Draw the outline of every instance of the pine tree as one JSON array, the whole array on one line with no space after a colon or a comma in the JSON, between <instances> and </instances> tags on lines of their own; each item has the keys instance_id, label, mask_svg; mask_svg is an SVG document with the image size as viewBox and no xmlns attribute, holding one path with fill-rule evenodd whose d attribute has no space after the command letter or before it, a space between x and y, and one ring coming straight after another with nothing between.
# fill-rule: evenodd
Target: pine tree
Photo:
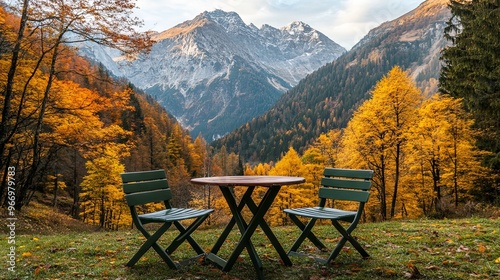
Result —
<instances>
[{"instance_id":1,"label":"pine tree","mask_svg":"<svg viewBox=\"0 0 500 280\"><path fill-rule=\"evenodd\" d=\"M444 34L451 41L452 46L443 50L442 58L444 65L440 78L440 91L455 97L462 98L466 110L472 113L475 119L475 126L483 130L478 142L479 148L493 152L487 164L495 170L500 171L500 35L500 0L482 0L462 1L452 0L450 4L452 15Z\"/></svg>"}]
</instances>

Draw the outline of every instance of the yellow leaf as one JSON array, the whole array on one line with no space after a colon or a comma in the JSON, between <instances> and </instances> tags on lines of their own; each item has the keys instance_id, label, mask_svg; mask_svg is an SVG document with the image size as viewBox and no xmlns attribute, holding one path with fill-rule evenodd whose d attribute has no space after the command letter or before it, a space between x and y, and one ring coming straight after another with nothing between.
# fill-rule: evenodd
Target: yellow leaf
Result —
<instances>
[{"instance_id":1,"label":"yellow leaf","mask_svg":"<svg viewBox=\"0 0 500 280\"><path fill-rule=\"evenodd\" d=\"M34 241L38 241L39 239L37 237L33 237L32 241L33 240Z\"/></svg>"},{"instance_id":2,"label":"yellow leaf","mask_svg":"<svg viewBox=\"0 0 500 280\"><path fill-rule=\"evenodd\" d=\"M478 248L478 251L481 253L483 253L487 251L486 245L485 247L483 244L480 244Z\"/></svg>"},{"instance_id":3,"label":"yellow leaf","mask_svg":"<svg viewBox=\"0 0 500 280\"><path fill-rule=\"evenodd\" d=\"M495 262L496 264L500 264L500 257L496 259Z\"/></svg>"},{"instance_id":4,"label":"yellow leaf","mask_svg":"<svg viewBox=\"0 0 500 280\"><path fill-rule=\"evenodd\" d=\"M29 252L24 252L23 254L22 252L22 257L30 257L33 255Z\"/></svg>"},{"instance_id":5,"label":"yellow leaf","mask_svg":"<svg viewBox=\"0 0 500 280\"><path fill-rule=\"evenodd\" d=\"M397 275L396 271L395 271L391 269L385 269L385 271L384 271L386 275L391 276Z\"/></svg>"}]
</instances>

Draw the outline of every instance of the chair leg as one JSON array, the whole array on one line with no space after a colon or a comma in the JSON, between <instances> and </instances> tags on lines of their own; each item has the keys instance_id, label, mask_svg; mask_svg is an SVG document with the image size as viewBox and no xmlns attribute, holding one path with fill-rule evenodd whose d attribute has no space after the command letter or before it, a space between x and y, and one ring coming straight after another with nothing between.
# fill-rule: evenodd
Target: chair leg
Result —
<instances>
[{"instance_id":1,"label":"chair leg","mask_svg":"<svg viewBox=\"0 0 500 280\"><path fill-rule=\"evenodd\" d=\"M358 252L365 258L369 257L369 255L359 243L355 240L351 234L355 227L355 225L351 224L347 231L338 221L332 219L332 223L335 228L339 231L342 236L341 240L338 243L327 260L326 262L328 263L337 257L341 250L347 241L349 241Z\"/></svg>"},{"instance_id":2,"label":"chair leg","mask_svg":"<svg viewBox=\"0 0 500 280\"><path fill-rule=\"evenodd\" d=\"M169 246L165 251L169 254L173 253L186 239L195 251L199 254L204 254L205 252L199 244L195 240L191 235L203 222L208 216L207 214L206 216L202 216L196 219L191 225L186 228L178 221L174 222L174 224L180 233Z\"/></svg>"},{"instance_id":3,"label":"chair leg","mask_svg":"<svg viewBox=\"0 0 500 280\"><path fill-rule=\"evenodd\" d=\"M137 252L127 264L127 266L131 267L152 247L160 256L167 264L171 269L176 269L179 267L175 263L162 248L158 245L157 241L168 229L171 225L171 223L165 223L152 235L141 225L136 225L139 230L143 233L147 240L140 248Z\"/></svg>"},{"instance_id":4,"label":"chair leg","mask_svg":"<svg viewBox=\"0 0 500 280\"><path fill-rule=\"evenodd\" d=\"M294 243L288 253L292 252L296 252L305 239L306 238L308 238L318 249L322 250L326 248L326 247L315 235L312 231L311 231L317 219L312 219L305 225L295 216L297 215L290 214L289 215L291 219L302 231L300 235Z\"/></svg>"}]
</instances>

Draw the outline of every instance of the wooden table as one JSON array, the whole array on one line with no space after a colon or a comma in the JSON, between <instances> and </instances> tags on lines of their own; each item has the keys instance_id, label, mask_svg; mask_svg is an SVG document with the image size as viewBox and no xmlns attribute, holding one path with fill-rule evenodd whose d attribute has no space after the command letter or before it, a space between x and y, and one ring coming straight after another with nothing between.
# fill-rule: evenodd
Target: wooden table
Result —
<instances>
[{"instance_id":1,"label":"wooden table","mask_svg":"<svg viewBox=\"0 0 500 280\"><path fill-rule=\"evenodd\" d=\"M260 279L264 279L263 272L263 265L250 239L259 225L268 238L286 266L291 266L292 262L278 240L265 220L264 216L269 209L282 186L302 183L306 180L301 177L275 176L220 176L218 177L208 177L191 179L191 182L195 184L217 186L219 187L229 207L233 216L228 224L206 258L216 263L226 272L231 270L241 252L246 248ZM241 239L227 261L216 255L236 223L241 234ZM258 206L254 201L251 196L256 186L267 187L267 191ZM234 192L234 187L247 187L247 188L238 205ZM249 208L253 215L248 225L241 213L245 205Z\"/></svg>"}]
</instances>

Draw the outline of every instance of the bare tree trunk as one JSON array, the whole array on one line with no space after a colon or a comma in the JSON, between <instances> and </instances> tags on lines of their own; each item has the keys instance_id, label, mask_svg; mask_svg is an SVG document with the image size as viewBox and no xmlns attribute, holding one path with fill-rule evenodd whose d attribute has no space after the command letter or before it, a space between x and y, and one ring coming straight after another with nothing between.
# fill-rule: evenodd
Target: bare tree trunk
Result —
<instances>
[{"instance_id":1,"label":"bare tree trunk","mask_svg":"<svg viewBox=\"0 0 500 280\"><path fill-rule=\"evenodd\" d=\"M58 184L58 177L57 166L55 169L55 180L54 185L53 198L52 205L55 209L57 206L57 202Z\"/></svg>"},{"instance_id":2,"label":"bare tree trunk","mask_svg":"<svg viewBox=\"0 0 500 280\"><path fill-rule=\"evenodd\" d=\"M385 171L386 173L385 166L385 159L383 155L381 157L381 171L380 169L381 177L381 203L380 207L381 215L382 220L387 220L387 201L386 196L387 198L386 189L386 184Z\"/></svg>"},{"instance_id":3,"label":"bare tree trunk","mask_svg":"<svg viewBox=\"0 0 500 280\"><path fill-rule=\"evenodd\" d=\"M16 206L17 210L21 210L22 206L26 203L25 198L26 194L29 189L34 187L32 185L40 164L41 155L40 134L42 130L43 120L46 110L52 85L55 78L55 71L56 63L58 55L59 46L57 42L53 49L52 48L53 52L48 79L41 105L34 134L33 149L33 159L31 168L28 174L24 188L22 188L18 197L16 197Z\"/></svg>"},{"instance_id":4,"label":"bare tree trunk","mask_svg":"<svg viewBox=\"0 0 500 280\"><path fill-rule=\"evenodd\" d=\"M19 54L21 50L21 42L24 38L24 34L27 23L29 6L30 0L24 0L23 5L19 29L17 38L14 47L12 51L12 56L5 89L3 93L4 97L4 102L2 112L2 119L0 123L0 156L4 156L6 144L15 133L11 132L7 133L8 123L10 119L11 101L13 97L13 85L16 72L18 64Z\"/></svg>"},{"instance_id":5,"label":"bare tree trunk","mask_svg":"<svg viewBox=\"0 0 500 280\"><path fill-rule=\"evenodd\" d=\"M396 168L395 175L394 189L391 206L390 216L392 219L395 215L395 211L397 199L399 182L400 172L400 163L401 145L399 142L396 146L395 167Z\"/></svg>"}]
</instances>

